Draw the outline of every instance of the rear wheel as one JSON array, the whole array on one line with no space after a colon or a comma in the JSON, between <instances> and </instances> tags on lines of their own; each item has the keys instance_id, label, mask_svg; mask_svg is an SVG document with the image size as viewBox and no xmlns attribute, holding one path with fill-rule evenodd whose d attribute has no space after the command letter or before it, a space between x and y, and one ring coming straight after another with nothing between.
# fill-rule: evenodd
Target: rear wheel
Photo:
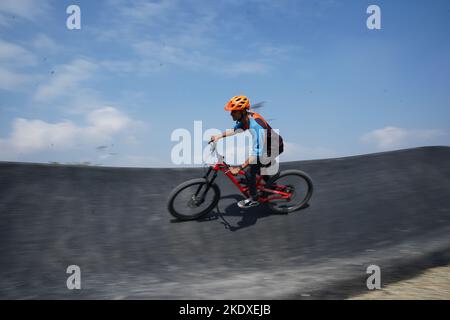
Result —
<instances>
[{"instance_id":1,"label":"rear wheel","mask_svg":"<svg viewBox=\"0 0 450 320\"><path fill-rule=\"evenodd\" d=\"M271 210L277 213L287 213L295 211L305 206L306 206L312 195L313 191L313 185L312 180L305 172L298 170L288 170L281 172L279 176L274 178L274 180L269 180L268 185L274 186L275 190L291 193L290 199L273 200L268 202L268 205Z\"/></svg>"},{"instance_id":2,"label":"rear wheel","mask_svg":"<svg viewBox=\"0 0 450 320\"><path fill-rule=\"evenodd\" d=\"M205 178L200 178L187 181L181 184L174 189L169 196L168 203L168 211L176 218L182 220L195 220L209 213L218 203L220 196L220 190L216 184L211 184L208 190L207 189L208 184Z\"/></svg>"}]
</instances>

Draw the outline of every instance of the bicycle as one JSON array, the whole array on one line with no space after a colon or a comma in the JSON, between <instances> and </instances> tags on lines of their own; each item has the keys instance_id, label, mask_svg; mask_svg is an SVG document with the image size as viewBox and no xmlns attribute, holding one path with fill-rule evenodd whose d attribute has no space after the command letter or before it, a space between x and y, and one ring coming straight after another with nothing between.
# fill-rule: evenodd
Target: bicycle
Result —
<instances>
[{"instance_id":1,"label":"bicycle","mask_svg":"<svg viewBox=\"0 0 450 320\"><path fill-rule=\"evenodd\" d=\"M172 216L180 220L193 220L198 219L207 214L218 204L220 197L220 190L216 183L214 183L219 171L223 172L237 187L245 197L249 197L249 188L246 184L245 172L241 169L237 175L245 177L239 179L230 172L230 166L225 163L223 156L218 153L216 142L211 142L211 155L215 155L218 160L215 164L210 166L203 178L192 179L177 186L169 195L168 200L167 207ZM309 175L302 171L293 169L283 171L272 177L266 183L260 175L257 175L256 184L259 196L258 202L267 204L270 209L275 213L290 213L306 206L312 195L313 191L313 183ZM300 187L291 183L282 183L282 180L287 178L296 178L300 183ZM299 195L302 196L300 201L293 202L294 197ZM301 186L305 183L306 191L302 192ZM182 203L179 207L177 202ZM209 176L213 173L212 177Z\"/></svg>"}]
</instances>

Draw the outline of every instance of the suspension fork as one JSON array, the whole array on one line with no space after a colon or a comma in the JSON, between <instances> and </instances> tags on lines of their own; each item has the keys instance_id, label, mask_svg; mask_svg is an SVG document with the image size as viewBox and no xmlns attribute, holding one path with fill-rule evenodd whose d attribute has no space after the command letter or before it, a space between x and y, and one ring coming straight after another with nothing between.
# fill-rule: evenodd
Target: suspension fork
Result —
<instances>
[{"instance_id":1,"label":"suspension fork","mask_svg":"<svg viewBox=\"0 0 450 320\"><path fill-rule=\"evenodd\" d=\"M205 180L207 181L205 190L201 196L201 201L203 201L206 194L209 190L211 186L216 178L218 174L217 171L215 171L211 180L207 180L213 169L214 168L210 167L209 168L207 172L204 176ZM200 185L195 193L195 197L198 197L198 195L203 185Z\"/></svg>"}]
</instances>

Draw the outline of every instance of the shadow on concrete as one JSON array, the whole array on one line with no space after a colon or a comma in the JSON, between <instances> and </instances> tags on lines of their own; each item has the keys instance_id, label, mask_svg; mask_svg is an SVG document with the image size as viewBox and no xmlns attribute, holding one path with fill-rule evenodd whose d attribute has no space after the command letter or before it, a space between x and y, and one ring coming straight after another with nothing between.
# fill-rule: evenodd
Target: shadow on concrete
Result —
<instances>
[{"instance_id":1,"label":"shadow on concrete","mask_svg":"<svg viewBox=\"0 0 450 320\"><path fill-rule=\"evenodd\" d=\"M236 194L221 197L221 200L232 199L235 201L226 207L223 211L217 206L215 210L210 213L203 218L196 221L200 222L204 222L220 220L222 225L229 231L233 232L250 227L256 224L258 220L274 215L281 216L285 216L288 214L282 213L275 213L265 204L261 204L257 207L246 209L242 209L238 207L237 202L243 199L242 195ZM231 223L226 219L230 217L239 217L242 219L234 224ZM300 209L291 213L294 214L309 207L309 203L307 205Z\"/></svg>"}]
</instances>

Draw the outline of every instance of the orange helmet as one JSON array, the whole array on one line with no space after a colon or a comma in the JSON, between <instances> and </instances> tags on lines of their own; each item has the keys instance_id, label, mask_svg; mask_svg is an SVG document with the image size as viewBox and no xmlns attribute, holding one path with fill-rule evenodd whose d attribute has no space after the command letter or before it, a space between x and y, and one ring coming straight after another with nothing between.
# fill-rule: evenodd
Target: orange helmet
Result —
<instances>
[{"instance_id":1,"label":"orange helmet","mask_svg":"<svg viewBox=\"0 0 450 320\"><path fill-rule=\"evenodd\" d=\"M250 107L250 104L249 99L245 96L233 96L235 97L231 98L224 108L227 111L242 110L247 109L247 111Z\"/></svg>"}]
</instances>

